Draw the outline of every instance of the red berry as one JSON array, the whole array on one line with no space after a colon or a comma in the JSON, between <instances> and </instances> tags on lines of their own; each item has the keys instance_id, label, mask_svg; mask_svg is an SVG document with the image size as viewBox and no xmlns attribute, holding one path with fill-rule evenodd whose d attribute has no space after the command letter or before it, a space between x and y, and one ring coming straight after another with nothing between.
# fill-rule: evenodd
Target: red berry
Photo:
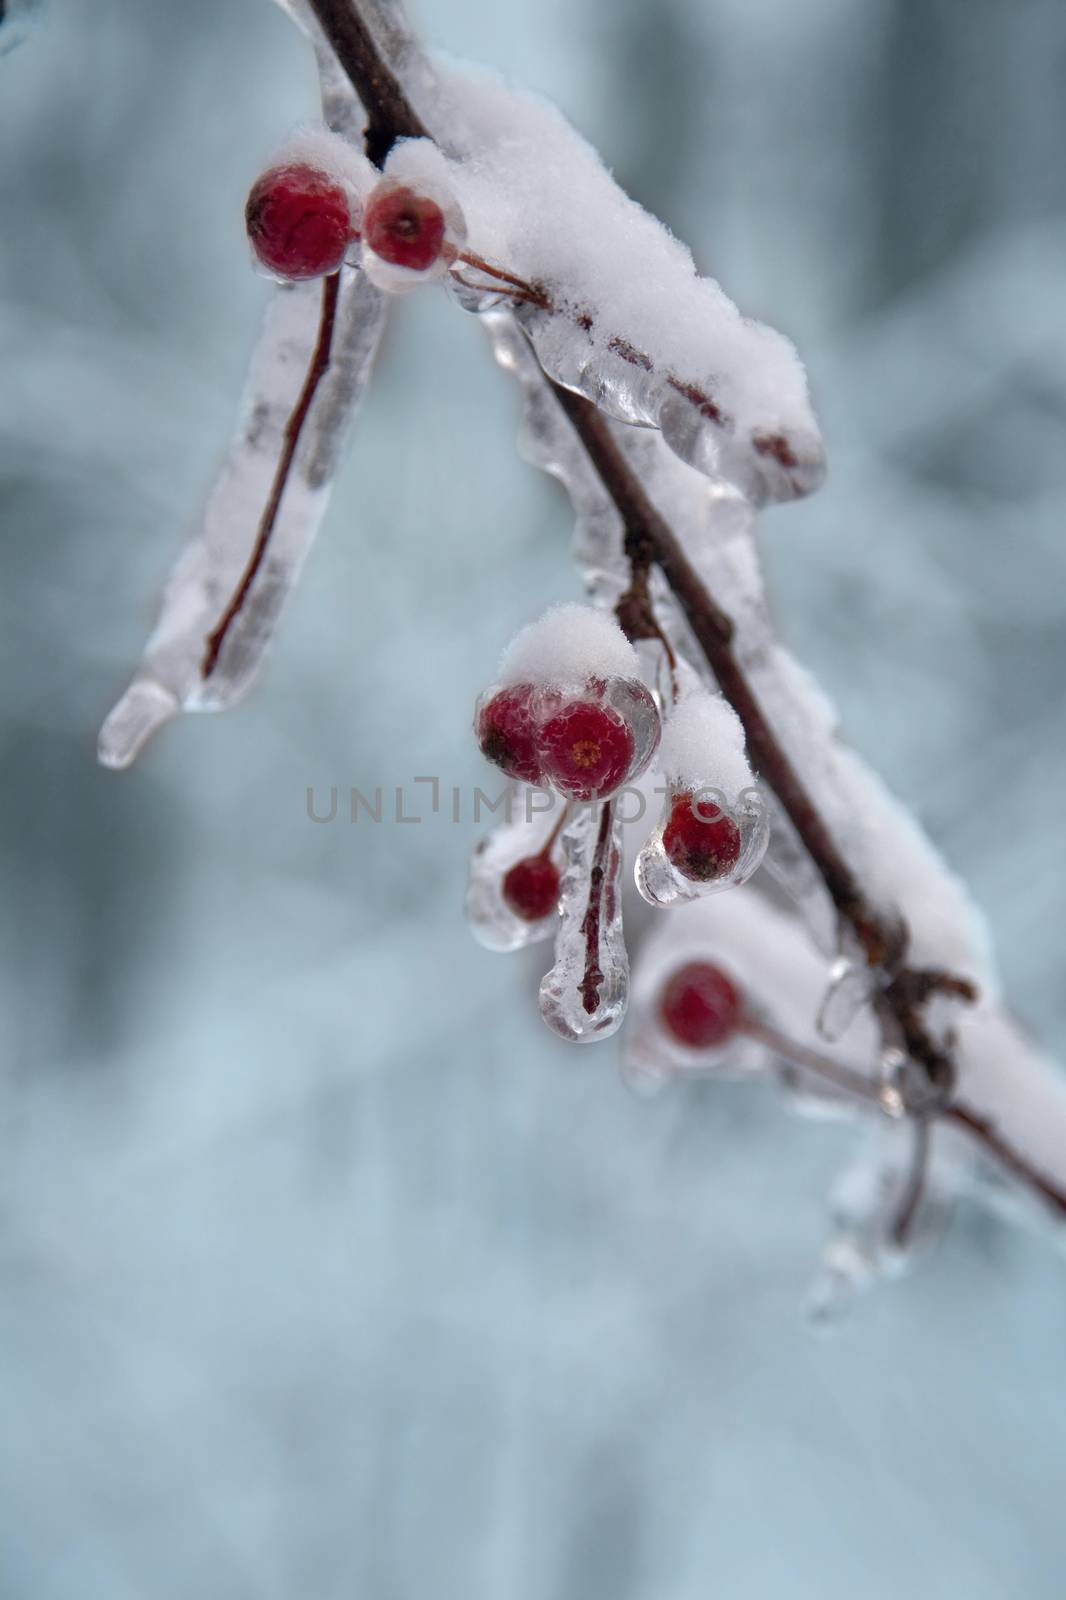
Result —
<instances>
[{"instance_id":1,"label":"red berry","mask_svg":"<svg viewBox=\"0 0 1066 1600\"><path fill-rule=\"evenodd\" d=\"M542 920L556 909L559 897L560 873L548 856L541 854L520 859L506 874L502 884L503 900L517 916L529 922Z\"/></svg>"},{"instance_id":2,"label":"red berry","mask_svg":"<svg viewBox=\"0 0 1066 1600\"><path fill-rule=\"evenodd\" d=\"M691 794L684 793L673 797L670 817L663 834L663 846L668 859L684 877L697 882L711 882L728 875L736 865L741 852L741 835L736 823L710 800L694 803Z\"/></svg>"},{"instance_id":3,"label":"red berry","mask_svg":"<svg viewBox=\"0 0 1066 1600\"><path fill-rule=\"evenodd\" d=\"M436 202L410 188L386 183L377 187L369 198L364 215L364 237L368 246L380 259L393 265L421 271L433 265L441 254L445 232L444 213Z\"/></svg>"},{"instance_id":4,"label":"red berry","mask_svg":"<svg viewBox=\"0 0 1066 1600\"><path fill-rule=\"evenodd\" d=\"M635 756L633 735L624 719L613 709L587 700L570 701L546 721L541 731L540 748L545 774L560 792L572 798L585 801L611 794L624 780Z\"/></svg>"},{"instance_id":5,"label":"red berry","mask_svg":"<svg viewBox=\"0 0 1066 1600\"><path fill-rule=\"evenodd\" d=\"M734 985L721 969L706 961L693 961L678 969L667 982L660 999L660 1015L663 1025L677 1042L691 1049L706 1050L723 1044L736 1029L741 1013L740 998Z\"/></svg>"},{"instance_id":6,"label":"red berry","mask_svg":"<svg viewBox=\"0 0 1066 1600\"><path fill-rule=\"evenodd\" d=\"M535 785L541 781L541 765L537 747L537 726L534 702L535 694L533 686L527 683L500 690L478 713L475 730L480 748L485 757L511 777Z\"/></svg>"},{"instance_id":7,"label":"red berry","mask_svg":"<svg viewBox=\"0 0 1066 1600\"><path fill-rule=\"evenodd\" d=\"M289 279L305 279L332 273L340 267L353 234L350 210L345 190L324 172L302 163L270 169L255 182L246 204L246 227L256 257L271 271Z\"/></svg>"}]
</instances>

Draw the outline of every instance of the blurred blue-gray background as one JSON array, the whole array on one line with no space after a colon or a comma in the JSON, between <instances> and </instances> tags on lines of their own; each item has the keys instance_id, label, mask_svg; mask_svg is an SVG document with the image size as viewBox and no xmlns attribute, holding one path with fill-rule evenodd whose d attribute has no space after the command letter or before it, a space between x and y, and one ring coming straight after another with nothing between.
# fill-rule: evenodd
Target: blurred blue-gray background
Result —
<instances>
[{"instance_id":1,"label":"blurred blue-gray background","mask_svg":"<svg viewBox=\"0 0 1066 1600\"><path fill-rule=\"evenodd\" d=\"M853 1136L788 1120L769 1094L706 1086L644 1105L619 1086L610 1047L577 1058L550 1040L533 1010L541 954L505 962L478 949L459 920L471 824L314 826L305 813L307 786L394 786L429 771L467 787L482 775L468 736L468 711L512 628L575 587L562 498L515 455L516 399L473 325L431 293L400 308L323 532L260 687L237 713L175 725L131 774L94 767L94 731L143 644L161 583L201 504L228 430L267 288L249 270L240 220L245 189L280 136L316 103L304 42L269 0L53 0L38 31L0 64L0 523L2 534L3 958L0 1009L0 1598L13 1600L823 1600L829 1597L1061 1600L1066 1559L1066 1277L1049 1241L965 1218L921 1272L869 1300L835 1340L809 1334L798 1309L824 1233L823 1195ZM1062 817L1066 783L1066 547L1066 9L1060 0L499 0L423 4L432 39L547 91L743 305L790 332L805 354L829 439L833 475L823 495L767 517L764 548L783 632L839 702L848 734L917 811L989 914L1014 1006L1051 1047L1066 1055Z\"/></svg>"}]
</instances>

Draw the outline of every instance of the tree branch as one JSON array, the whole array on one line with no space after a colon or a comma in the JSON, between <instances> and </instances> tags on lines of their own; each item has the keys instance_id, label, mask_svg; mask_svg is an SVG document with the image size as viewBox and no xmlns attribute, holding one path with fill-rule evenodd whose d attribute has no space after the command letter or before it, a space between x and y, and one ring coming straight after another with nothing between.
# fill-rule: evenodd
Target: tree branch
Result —
<instances>
[{"instance_id":1,"label":"tree branch","mask_svg":"<svg viewBox=\"0 0 1066 1600\"><path fill-rule=\"evenodd\" d=\"M384 58L358 6L347 0L307 0L339 63L351 82L366 112L365 149L368 160L380 167L393 144L403 137L428 137L427 130Z\"/></svg>"},{"instance_id":2,"label":"tree branch","mask_svg":"<svg viewBox=\"0 0 1066 1600\"><path fill-rule=\"evenodd\" d=\"M627 553L637 569L658 566L679 602L722 692L740 716L755 764L788 815L812 859L840 916L853 928L871 965L881 965L901 955L899 928L876 910L833 838L826 823L774 733L733 650L733 621L707 590L675 534L652 504L619 448L605 419L591 403L546 379L582 443L624 526ZM946 973L930 986L929 975L903 968L876 1002L882 1018L897 1029L908 1055L923 1068L930 1083L938 1091L937 1104L923 1109L958 1126L996 1161L1058 1212L1066 1216L1066 1194L1006 1143L994 1125L978 1113L950 1098L956 1080L953 1056L934 1039L920 1014L920 1005L933 989L953 990L964 999L963 986ZM367 113L366 153L378 165L398 138L430 135L381 53L354 0L307 0Z\"/></svg>"}]
</instances>

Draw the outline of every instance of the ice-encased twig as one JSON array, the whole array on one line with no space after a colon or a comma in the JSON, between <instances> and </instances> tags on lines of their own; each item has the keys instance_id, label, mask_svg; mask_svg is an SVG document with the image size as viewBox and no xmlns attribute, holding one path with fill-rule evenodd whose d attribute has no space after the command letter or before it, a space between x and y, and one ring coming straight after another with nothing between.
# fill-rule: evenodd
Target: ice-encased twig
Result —
<instances>
[{"instance_id":1,"label":"ice-encased twig","mask_svg":"<svg viewBox=\"0 0 1066 1600\"><path fill-rule=\"evenodd\" d=\"M206 678L203 667L211 661L210 640L239 592L271 493L285 437L321 333L322 286L315 281L277 287L252 359L237 431L198 528L167 582L159 618L132 683L104 721L97 748L101 763L114 769L129 766L152 734L182 710L219 710L233 704L253 683L285 598L293 586L323 516L346 433L367 384L385 322L386 301L358 270L342 269L333 323L329 362L304 419L263 557ZM323 118L334 131L357 141L364 121L361 106L304 0L276 0L312 41L318 67Z\"/></svg>"},{"instance_id":2,"label":"ice-encased twig","mask_svg":"<svg viewBox=\"0 0 1066 1600\"><path fill-rule=\"evenodd\" d=\"M97 749L101 763L114 769L129 766L152 733L181 711L221 710L233 704L252 684L285 599L295 582L322 517L348 426L367 383L385 320L385 300L358 270L342 269L329 367L308 411L263 561L227 633L214 668L204 677L206 644L238 589L274 479L289 422L317 342L323 286L316 282L279 287L271 303L253 360L243 407L243 420L206 507L201 525L173 571L164 595L161 614L134 679L103 724Z\"/></svg>"},{"instance_id":3,"label":"ice-encased twig","mask_svg":"<svg viewBox=\"0 0 1066 1600\"><path fill-rule=\"evenodd\" d=\"M540 985L540 1011L549 1028L571 1042L585 1043L608 1037L621 1025L628 1000L629 963L623 936L621 879L623 852L617 806L610 802L579 806L561 834L565 862L560 891L561 918L556 936L555 963Z\"/></svg>"}]
</instances>

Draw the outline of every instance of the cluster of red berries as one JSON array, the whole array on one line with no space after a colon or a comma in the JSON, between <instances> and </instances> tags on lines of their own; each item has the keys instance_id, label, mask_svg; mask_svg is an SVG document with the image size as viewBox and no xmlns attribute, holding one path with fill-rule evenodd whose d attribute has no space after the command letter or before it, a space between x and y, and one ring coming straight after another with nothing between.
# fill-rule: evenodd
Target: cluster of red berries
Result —
<instances>
[{"instance_id":1,"label":"cluster of red berries","mask_svg":"<svg viewBox=\"0 0 1066 1600\"><path fill-rule=\"evenodd\" d=\"M393 266L419 272L429 270L443 254L446 228L444 212L436 201L410 187L385 178L372 189L360 214L346 187L326 171L304 162L272 167L257 180L248 197L245 216L249 240L259 263L281 278L300 280L331 274L340 268L351 245L361 238L376 257Z\"/></svg>"},{"instance_id":2,"label":"cluster of red berries","mask_svg":"<svg viewBox=\"0 0 1066 1600\"><path fill-rule=\"evenodd\" d=\"M640 751L631 720L610 701L610 684L604 679L589 679L582 691L573 694L524 682L498 689L479 707L474 726L482 753L510 777L534 785L548 783L567 798L582 801L607 798L645 766L651 751ZM638 717L658 717L652 696L640 684L627 682L624 687Z\"/></svg>"},{"instance_id":3,"label":"cluster of red berries","mask_svg":"<svg viewBox=\"0 0 1066 1600\"><path fill-rule=\"evenodd\" d=\"M692 1050L707 1050L721 1047L736 1033L742 1021L741 997L733 983L723 970L709 962L696 959L675 970L664 986L659 997L659 1018L666 1031L674 1042Z\"/></svg>"}]
</instances>

